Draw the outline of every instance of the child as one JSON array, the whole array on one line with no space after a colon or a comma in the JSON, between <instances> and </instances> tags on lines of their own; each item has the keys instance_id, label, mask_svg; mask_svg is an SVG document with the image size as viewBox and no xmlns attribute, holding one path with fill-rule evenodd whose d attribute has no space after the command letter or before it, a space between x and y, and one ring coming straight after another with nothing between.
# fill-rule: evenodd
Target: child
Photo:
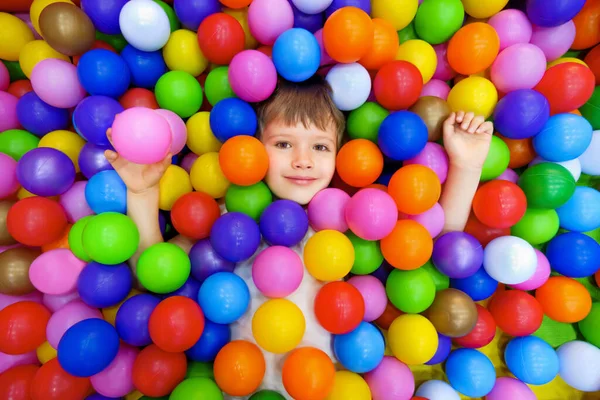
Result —
<instances>
[{"instance_id":1,"label":"child","mask_svg":"<svg viewBox=\"0 0 600 400\"><path fill-rule=\"evenodd\" d=\"M298 83L281 82L273 95L258 107L259 130L257 137L264 143L270 162L265 181L276 198L293 200L302 205L307 205L316 193L329 186L335 171L336 154L340 147L345 125L344 115L333 104L330 87L322 78L316 77L306 82ZM483 164L487 155L494 127L482 117L470 113L458 112L451 115L444 123L444 144L449 156L450 164L449 172L440 202L446 214L445 231L463 230L469 215L472 199L477 188ZM107 151L106 156L128 187L128 214L140 229L140 244L137 255L132 258L132 266L136 263L140 253L150 246L163 241L158 224L158 182L171 160L169 155L160 163L152 165L138 165L130 163L111 151ZM306 330L300 346L311 346L321 349L335 362L331 349L331 335L318 324L313 309L313 300L322 284L305 271L301 285L289 298L303 311L306 322ZM254 286L251 276L252 258L237 265L235 273L244 279L250 290L252 298L249 308L241 319L232 324L232 340L242 339L254 342L251 326L252 316L256 310L266 299ZM281 368L286 355L276 355L263 351L267 368L261 388L273 390L286 395L281 378ZM191 240L179 236L170 240L188 252L193 244ZM314 232L310 229L303 241L295 249L302 257L302 250L307 240ZM264 249L264 244L256 253Z\"/></svg>"}]
</instances>

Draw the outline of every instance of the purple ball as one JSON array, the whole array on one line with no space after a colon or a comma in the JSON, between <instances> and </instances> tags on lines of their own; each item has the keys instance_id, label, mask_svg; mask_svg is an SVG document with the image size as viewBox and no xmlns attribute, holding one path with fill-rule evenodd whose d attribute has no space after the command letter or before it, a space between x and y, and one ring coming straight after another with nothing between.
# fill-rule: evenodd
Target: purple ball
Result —
<instances>
[{"instance_id":1,"label":"purple ball","mask_svg":"<svg viewBox=\"0 0 600 400\"><path fill-rule=\"evenodd\" d=\"M210 239L211 244L216 252L225 259L231 262L239 262L250 258L256 251L260 244L260 231L258 226L254 220L245 214L238 212L230 212L219 217L214 224L211 230Z\"/></svg>"},{"instance_id":2,"label":"purple ball","mask_svg":"<svg viewBox=\"0 0 600 400\"><path fill-rule=\"evenodd\" d=\"M297 203L290 200L277 200L269 205L263 212L259 220L260 232L269 244L289 247L298 244L304 237L308 231L309 223L307 214L303 208Z\"/></svg>"},{"instance_id":3,"label":"purple ball","mask_svg":"<svg viewBox=\"0 0 600 400\"><path fill-rule=\"evenodd\" d=\"M323 27L325 22L324 13L312 14L307 14L301 11L293 4L292 0L288 0L292 8L294 15L294 28L302 28L309 31L309 32L314 33Z\"/></svg>"},{"instance_id":4,"label":"purple ball","mask_svg":"<svg viewBox=\"0 0 600 400\"><path fill-rule=\"evenodd\" d=\"M120 12L123 7L129 0L104 0L100 1L96 0L81 0L81 7L91 20L98 31L108 35L115 35L121 33L119 21Z\"/></svg>"},{"instance_id":5,"label":"purple ball","mask_svg":"<svg viewBox=\"0 0 600 400\"><path fill-rule=\"evenodd\" d=\"M427 362L426 361L426 365L435 365L444 362L450 353L452 345L452 340L448 337L438 333L438 347L432 359Z\"/></svg>"},{"instance_id":6,"label":"purple ball","mask_svg":"<svg viewBox=\"0 0 600 400\"><path fill-rule=\"evenodd\" d=\"M17 179L24 188L35 195L46 197L61 195L71 188L75 180L76 173L74 165L70 158L62 152L53 148L47 148L41 147L29 151L17 162Z\"/></svg>"},{"instance_id":7,"label":"purple ball","mask_svg":"<svg viewBox=\"0 0 600 400\"><path fill-rule=\"evenodd\" d=\"M494 111L494 122L498 131L504 136L510 139L524 139L532 137L538 134L543 128L550 116L550 109L548 100L540 93L532 89L521 89L510 92L499 101Z\"/></svg>"},{"instance_id":8,"label":"purple ball","mask_svg":"<svg viewBox=\"0 0 600 400\"><path fill-rule=\"evenodd\" d=\"M133 282L131 270L128 265L124 263L115 265L106 265L95 262L90 262L80 273L77 283L77 288L79 295L83 302L92 307L99 308L103 308L113 306L119 303L125 299L131 290Z\"/></svg>"},{"instance_id":9,"label":"purple ball","mask_svg":"<svg viewBox=\"0 0 600 400\"><path fill-rule=\"evenodd\" d=\"M22 96L17 103L17 117L19 122L26 130L35 135L41 137L50 132L57 130L67 129L69 126L69 110L54 107L42 101L35 92L31 91Z\"/></svg>"},{"instance_id":10,"label":"purple ball","mask_svg":"<svg viewBox=\"0 0 600 400\"><path fill-rule=\"evenodd\" d=\"M222 4L217 0L174 0L174 9L177 17L185 28L193 31L197 31L202 21L210 15L221 12Z\"/></svg>"},{"instance_id":11,"label":"purple ball","mask_svg":"<svg viewBox=\"0 0 600 400\"><path fill-rule=\"evenodd\" d=\"M152 340L149 333L148 324L150 316L155 308L161 301L159 298L153 295L144 293L133 296L125 301L118 310L116 315L115 326L120 338L126 343L133 346L145 346L151 344Z\"/></svg>"},{"instance_id":12,"label":"purple ball","mask_svg":"<svg viewBox=\"0 0 600 400\"><path fill-rule=\"evenodd\" d=\"M199 283L203 283L206 278L215 273L220 272L233 272L235 267L235 263L225 259L218 254L213 247L209 239L202 239L195 243L189 252L189 256L191 263L191 274Z\"/></svg>"},{"instance_id":13,"label":"purple ball","mask_svg":"<svg viewBox=\"0 0 600 400\"><path fill-rule=\"evenodd\" d=\"M198 297L198 293L200 289L201 284L197 280L190 276L183 285L183 286L175 291L165 295L164 298L175 296L182 296L187 297L197 302Z\"/></svg>"},{"instance_id":14,"label":"purple ball","mask_svg":"<svg viewBox=\"0 0 600 400\"><path fill-rule=\"evenodd\" d=\"M75 109L73 115L73 124L78 134L89 142L99 146L110 147L110 143L106 135L107 130L112 126L116 115L124 111L124 109L118 101L110 97L104 96L90 96L79 103Z\"/></svg>"},{"instance_id":15,"label":"purple ball","mask_svg":"<svg viewBox=\"0 0 600 400\"><path fill-rule=\"evenodd\" d=\"M376 270L371 274L379 280L385 285L386 282L390 274L394 268L388 262L384 260L377 270Z\"/></svg>"},{"instance_id":16,"label":"purple ball","mask_svg":"<svg viewBox=\"0 0 600 400\"><path fill-rule=\"evenodd\" d=\"M330 15L339 9L345 7L349 6L356 7L361 9L370 15L371 13L371 0L333 0L330 6L326 9L325 14L326 12L326 18L329 18Z\"/></svg>"},{"instance_id":17,"label":"purple ball","mask_svg":"<svg viewBox=\"0 0 600 400\"><path fill-rule=\"evenodd\" d=\"M95 145L91 143L86 143L80 152L78 161L82 174L88 179L99 172L107 170L112 170L113 168L104 155L105 150L111 147L104 147Z\"/></svg>"},{"instance_id":18,"label":"purple ball","mask_svg":"<svg viewBox=\"0 0 600 400\"><path fill-rule=\"evenodd\" d=\"M483 263L483 248L476 238L469 234L464 232L449 232L438 238L434 245L432 260L437 269L444 274L451 278L456 279L466 278L476 273Z\"/></svg>"},{"instance_id":19,"label":"purple ball","mask_svg":"<svg viewBox=\"0 0 600 400\"><path fill-rule=\"evenodd\" d=\"M166 231L167 225L167 221L164 213L166 213L166 211L164 212L159 212L159 225L162 237L163 236L164 236Z\"/></svg>"}]
</instances>

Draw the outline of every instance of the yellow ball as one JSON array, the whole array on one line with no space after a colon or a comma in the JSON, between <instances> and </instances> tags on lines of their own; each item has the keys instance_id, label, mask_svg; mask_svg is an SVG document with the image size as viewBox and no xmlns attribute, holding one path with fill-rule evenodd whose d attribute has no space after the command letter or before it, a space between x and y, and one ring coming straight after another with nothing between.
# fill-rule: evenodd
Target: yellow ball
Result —
<instances>
[{"instance_id":1,"label":"yellow ball","mask_svg":"<svg viewBox=\"0 0 600 400\"><path fill-rule=\"evenodd\" d=\"M437 56L433 47L428 43L422 40L416 39L409 40L401 44L398 49L396 55L396 60L402 60L410 62L418 68L422 75L424 84L430 81L434 74L437 66Z\"/></svg>"},{"instance_id":2,"label":"yellow ball","mask_svg":"<svg viewBox=\"0 0 600 400\"><path fill-rule=\"evenodd\" d=\"M448 96L447 102L453 111L458 111L473 112L477 115L481 115L487 118L491 115L498 101L498 94L496 89L492 82L485 78L477 76L470 76L456 84L451 90Z\"/></svg>"},{"instance_id":3,"label":"yellow ball","mask_svg":"<svg viewBox=\"0 0 600 400\"><path fill-rule=\"evenodd\" d=\"M258 47L258 42L252 35L249 27L248 20L248 7L240 9L231 9L225 8L223 12L235 18L240 24L245 34L245 49L254 49Z\"/></svg>"},{"instance_id":4,"label":"yellow ball","mask_svg":"<svg viewBox=\"0 0 600 400\"><path fill-rule=\"evenodd\" d=\"M31 197L35 197L36 195L33 194L24 188L22 187L20 187L17 193L17 198L20 200Z\"/></svg>"},{"instance_id":5,"label":"yellow ball","mask_svg":"<svg viewBox=\"0 0 600 400\"><path fill-rule=\"evenodd\" d=\"M423 364L431 359L435 355L438 345L438 336L435 328L431 322L423 316L416 314L403 314L395 319L390 326L388 333L388 338L393 355L405 364L414 365L418 365Z\"/></svg>"},{"instance_id":6,"label":"yellow ball","mask_svg":"<svg viewBox=\"0 0 600 400\"><path fill-rule=\"evenodd\" d=\"M185 194L193 191L192 185L190 181L190 177L184 169L175 165L169 165L166 170L159 183L160 192L159 199L159 208L162 210L170 211L177 199L178 199Z\"/></svg>"},{"instance_id":7,"label":"yellow ball","mask_svg":"<svg viewBox=\"0 0 600 400\"><path fill-rule=\"evenodd\" d=\"M305 329L305 319L303 314L299 307L289 300L285 299L273 299L265 302L256 310L252 319L252 330L254 338L259 346L265 350L277 354L282 354L290 351L296 347L301 341L304 335Z\"/></svg>"},{"instance_id":8,"label":"yellow ball","mask_svg":"<svg viewBox=\"0 0 600 400\"><path fill-rule=\"evenodd\" d=\"M144 396L142 393L137 390L134 390L125 396L125 400L138 400Z\"/></svg>"},{"instance_id":9,"label":"yellow ball","mask_svg":"<svg viewBox=\"0 0 600 400\"><path fill-rule=\"evenodd\" d=\"M494 15L499 12L505 7L509 0L462 0L463 5L466 13L473 17L478 18L488 18Z\"/></svg>"},{"instance_id":10,"label":"yellow ball","mask_svg":"<svg viewBox=\"0 0 600 400\"><path fill-rule=\"evenodd\" d=\"M333 230L323 230L316 233L308 240L304 249L304 263L309 273L316 279L322 281L331 281L340 280L349 273L353 265L355 258L354 248L347 236L340 232Z\"/></svg>"},{"instance_id":11,"label":"yellow ball","mask_svg":"<svg viewBox=\"0 0 600 400\"><path fill-rule=\"evenodd\" d=\"M116 318L117 313L121 305L128 299L138 294L143 293L138 290L132 289L128 295L123 301L116 305L102 309L101 311L105 320L114 326Z\"/></svg>"},{"instance_id":12,"label":"yellow ball","mask_svg":"<svg viewBox=\"0 0 600 400\"><path fill-rule=\"evenodd\" d=\"M78 157L86 141L77 134L73 132L65 130L58 130L49 133L42 137L37 147L44 147L57 149L68 156L74 164L76 171L79 172Z\"/></svg>"},{"instance_id":13,"label":"yellow ball","mask_svg":"<svg viewBox=\"0 0 600 400\"><path fill-rule=\"evenodd\" d=\"M75 4L69 0L34 0L30 7L30 18L33 26L36 31L41 35L41 31L39 25L39 19L42 12L44 8L51 4L56 3L62 3Z\"/></svg>"},{"instance_id":14,"label":"yellow ball","mask_svg":"<svg viewBox=\"0 0 600 400\"><path fill-rule=\"evenodd\" d=\"M547 69L548 69L556 65L569 62L576 63L589 67L584 61L573 57L564 57L553 61L547 64Z\"/></svg>"},{"instance_id":15,"label":"yellow ball","mask_svg":"<svg viewBox=\"0 0 600 400\"><path fill-rule=\"evenodd\" d=\"M46 42L42 40L35 40L30 42L29 42L23 47L19 56L19 64L24 74L29 78L35 66L40 62L46 59L54 58L63 60L69 62L71 62L69 57L60 53L55 50Z\"/></svg>"},{"instance_id":16,"label":"yellow ball","mask_svg":"<svg viewBox=\"0 0 600 400\"><path fill-rule=\"evenodd\" d=\"M212 197L216 199L223 197L226 193L230 183L222 172L219 162L219 156L217 152L209 152L198 157L192 166L190 173L190 177L193 188L197 191L203 192L208 194Z\"/></svg>"},{"instance_id":17,"label":"yellow ball","mask_svg":"<svg viewBox=\"0 0 600 400\"><path fill-rule=\"evenodd\" d=\"M334 387L326 398L326 400L372 400L371 392L369 387L365 380L359 375L353 372L347 371L337 371L335 374Z\"/></svg>"},{"instance_id":18,"label":"yellow ball","mask_svg":"<svg viewBox=\"0 0 600 400\"><path fill-rule=\"evenodd\" d=\"M382 18L392 23L396 30L400 30L409 25L416 15L419 3L418 0L372 0L372 12L371 14L373 18Z\"/></svg>"},{"instance_id":19,"label":"yellow ball","mask_svg":"<svg viewBox=\"0 0 600 400\"><path fill-rule=\"evenodd\" d=\"M49 343L50 342L46 341L36 349L36 354L38 359L41 364L44 364L53 359L57 357L57 350L52 347Z\"/></svg>"},{"instance_id":20,"label":"yellow ball","mask_svg":"<svg viewBox=\"0 0 600 400\"><path fill-rule=\"evenodd\" d=\"M214 135L210 127L210 112L199 112L188 119L186 126L188 134L187 139L187 146L195 154L200 155L211 152L217 152L221 149L222 144Z\"/></svg>"},{"instance_id":21,"label":"yellow ball","mask_svg":"<svg viewBox=\"0 0 600 400\"><path fill-rule=\"evenodd\" d=\"M163 49L163 56L167 66L170 70L185 71L193 76L197 76L204 72L208 65L208 61L200 49L196 33L185 29L181 29L172 33Z\"/></svg>"},{"instance_id":22,"label":"yellow ball","mask_svg":"<svg viewBox=\"0 0 600 400\"><path fill-rule=\"evenodd\" d=\"M34 34L24 21L8 13L0 12L0 59L11 61L18 61L21 50L27 43L34 40Z\"/></svg>"}]
</instances>

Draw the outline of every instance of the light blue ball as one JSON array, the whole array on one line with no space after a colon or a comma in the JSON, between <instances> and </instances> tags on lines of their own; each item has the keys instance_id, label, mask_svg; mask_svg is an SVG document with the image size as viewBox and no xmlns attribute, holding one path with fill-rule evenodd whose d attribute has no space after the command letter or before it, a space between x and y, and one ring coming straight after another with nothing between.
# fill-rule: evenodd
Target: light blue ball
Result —
<instances>
[{"instance_id":1,"label":"light blue ball","mask_svg":"<svg viewBox=\"0 0 600 400\"><path fill-rule=\"evenodd\" d=\"M272 54L272 59L278 73L284 78L289 81L296 82L301 82L307 80L316 73L320 65L321 55L320 47L314 35L307 30L300 28L292 28L281 34L274 43Z\"/></svg>"},{"instance_id":2,"label":"light blue ball","mask_svg":"<svg viewBox=\"0 0 600 400\"><path fill-rule=\"evenodd\" d=\"M541 132L533 138L533 146L539 156L549 161L559 162L571 160L576 158L583 154L592 141L593 131L591 124L584 117L568 113L570 114L558 114L550 117Z\"/></svg>"},{"instance_id":3,"label":"light blue ball","mask_svg":"<svg viewBox=\"0 0 600 400\"><path fill-rule=\"evenodd\" d=\"M127 187L115 170L106 170L94 174L87 183L85 189L85 197L88 204L93 211L97 214L105 212L116 212L124 214L127 212Z\"/></svg>"},{"instance_id":4,"label":"light blue ball","mask_svg":"<svg viewBox=\"0 0 600 400\"><path fill-rule=\"evenodd\" d=\"M578 232L586 232L594 230L600 227L600 191L589 187L578 186L571 198L562 206L556 209L559 219L561 227L568 230ZM596 156L600 157L600 153Z\"/></svg>"},{"instance_id":5,"label":"light blue ball","mask_svg":"<svg viewBox=\"0 0 600 400\"><path fill-rule=\"evenodd\" d=\"M339 335L335 335L333 341L335 356L346 369L356 373L366 373L376 368L383 359L385 350L384 338L379 330L371 324L366 322L361 322L356 329L346 334Z\"/></svg>"},{"instance_id":6,"label":"light blue ball","mask_svg":"<svg viewBox=\"0 0 600 400\"><path fill-rule=\"evenodd\" d=\"M456 390L466 396L477 398L485 396L493 389L496 379L496 373L492 362L485 354L473 349L458 349L451 353L446 362L445 371L450 385Z\"/></svg>"},{"instance_id":7,"label":"light blue ball","mask_svg":"<svg viewBox=\"0 0 600 400\"><path fill-rule=\"evenodd\" d=\"M243 279L231 272L219 272L210 276L205 280L200 288L198 295L198 302L203 311L206 318L211 321L218 324L229 324L234 322L240 318L246 311L249 305L250 299L249 289Z\"/></svg>"},{"instance_id":8,"label":"light blue ball","mask_svg":"<svg viewBox=\"0 0 600 400\"><path fill-rule=\"evenodd\" d=\"M559 358L554 349L546 341L534 336L517 337L509 342L505 350L505 361L507 366L513 375L518 379L528 384L537 385L543 385L550 382L555 378L559 371Z\"/></svg>"}]
</instances>

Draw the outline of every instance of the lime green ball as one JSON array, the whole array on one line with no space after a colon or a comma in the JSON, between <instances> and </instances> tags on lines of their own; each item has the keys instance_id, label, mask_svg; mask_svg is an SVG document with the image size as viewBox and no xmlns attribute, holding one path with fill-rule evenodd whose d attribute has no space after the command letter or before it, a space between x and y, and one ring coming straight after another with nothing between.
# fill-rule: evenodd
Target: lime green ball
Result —
<instances>
[{"instance_id":1,"label":"lime green ball","mask_svg":"<svg viewBox=\"0 0 600 400\"><path fill-rule=\"evenodd\" d=\"M545 315L544 314L541 326L531 335L541 339L548 343L548 344L554 348L558 348L563 344L577 339L577 332L574 324L558 322L553 320Z\"/></svg>"},{"instance_id":2,"label":"lime green ball","mask_svg":"<svg viewBox=\"0 0 600 400\"><path fill-rule=\"evenodd\" d=\"M208 378L190 378L183 381L174 389L169 398L169 400L221 400L224 398L222 392L214 381Z\"/></svg>"},{"instance_id":3,"label":"lime green ball","mask_svg":"<svg viewBox=\"0 0 600 400\"><path fill-rule=\"evenodd\" d=\"M170 23L170 31L173 32L179 29L180 29L180 23L173 8L168 4L163 1L159 0L152 0L155 2L160 5L167 15Z\"/></svg>"},{"instance_id":4,"label":"lime green ball","mask_svg":"<svg viewBox=\"0 0 600 400\"><path fill-rule=\"evenodd\" d=\"M169 400L169 396L157 397L142 396L139 400Z\"/></svg>"},{"instance_id":5,"label":"lime green ball","mask_svg":"<svg viewBox=\"0 0 600 400\"><path fill-rule=\"evenodd\" d=\"M88 222L83 231L82 238L83 248L92 260L105 265L116 265L124 262L134 255L139 245L139 232L133 221L125 215L114 212L107 212L92 217Z\"/></svg>"},{"instance_id":6,"label":"lime green ball","mask_svg":"<svg viewBox=\"0 0 600 400\"><path fill-rule=\"evenodd\" d=\"M433 45L444 43L449 40L462 26L465 14L463 5L460 0L424 0L419 7L414 21L417 36Z\"/></svg>"},{"instance_id":7,"label":"lime green ball","mask_svg":"<svg viewBox=\"0 0 600 400\"><path fill-rule=\"evenodd\" d=\"M270 390L263 390L261 391L256 393L249 398L249 400L285 400L285 397L278 393L278 392Z\"/></svg>"},{"instance_id":8,"label":"lime green ball","mask_svg":"<svg viewBox=\"0 0 600 400\"><path fill-rule=\"evenodd\" d=\"M347 120L347 130L351 139L367 139L377 144L379 128L384 119L389 115L389 112L378 104L374 102L367 102L350 113Z\"/></svg>"},{"instance_id":9,"label":"lime green ball","mask_svg":"<svg viewBox=\"0 0 600 400\"><path fill-rule=\"evenodd\" d=\"M248 186L240 186L232 184L229 187L226 193L225 200L226 207L229 212L240 212L245 214L257 221L259 221L260 217L267 206L272 203L273 199L272 193L266 184L261 181L256 184Z\"/></svg>"},{"instance_id":10,"label":"lime green ball","mask_svg":"<svg viewBox=\"0 0 600 400\"><path fill-rule=\"evenodd\" d=\"M592 126L594 130L600 129L600 86L596 86L591 97L579 110L584 118L588 120Z\"/></svg>"},{"instance_id":11,"label":"lime green ball","mask_svg":"<svg viewBox=\"0 0 600 400\"><path fill-rule=\"evenodd\" d=\"M552 239L557 234L559 227L559 218L557 212L552 209L540 209L528 208L519 222L511 228L511 234L521 238L533 245L545 243Z\"/></svg>"},{"instance_id":12,"label":"lime green ball","mask_svg":"<svg viewBox=\"0 0 600 400\"><path fill-rule=\"evenodd\" d=\"M433 264L430 260L418 269L423 269L429 273L432 278L437 291L448 289L450 286L450 278L446 275L439 271Z\"/></svg>"},{"instance_id":13,"label":"lime green ball","mask_svg":"<svg viewBox=\"0 0 600 400\"><path fill-rule=\"evenodd\" d=\"M345 234L350 240L354 248L355 254L355 259L351 271L354 275L367 275L377 270L382 263L384 258L380 249L379 241L370 241L360 238L350 231Z\"/></svg>"},{"instance_id":14,"label":"lime green ball","mask_svg":"<svg viewBox=\"0 0 600 400\"><path fill-rule=\"evenodd\" d=\"M146 249L141 255L137 264L137 275L140 282L145 288L152 292L162 294L173 292L181 287L189 277L191 269L191 264L188 255L179 247L174 244L165 242L155 244Z\"/></svg>"},{"instance_id":15,"label":"lime green ball","mask_svg":"<svg viewBox=\"0 0 600 400\"><path fill-rule=\"evenodd\" d=\"M16 129L12 129L0 133L0 152L8 155L18 162L22 156L29 151L38 147L40 139L36 136L24 130Z\"/></svg>"},{"instance_id":16,"label":"lime green ball","mask_svg":"<svg viewBox=\"0 0 600 400\"><path fill-rule=\"evenodd\" d=\"M563 205L570 199L574 192L576 187L575 181L571 173L564 167L555 163L540 163L525 170L519 179L518 184L522 189L526 196L528 206L532 208L555 209Z\"/></svg>"},{"instance_id":17,"label":"lime green ball","mask_svg":"<svg viewBox=\"0 0 600 400\"><path fill-rule=\"evenodd\" d=\"M492 138L489 151L482 169L481 178L482 181L486 181L494 179L500 176L508 167L510 160L510 152L508 146L503 140L496 136L492 136Z\"/></svg>"},{"instance_id":18,"label":"lime green ball","mask_svg":"<svg viewBox=\"0 0 600 400\"><path fill-rule=\"evenodd\" d=\"M586 235L590 237L600 244L600 228L597 228L597 229L590 231L586 232L582 232Z\"/></svg>"},{"instance_id":19,"label":"lime green ball","mask_svg":"<svg viewBox=\"0 0 600 400\"><path fill-rule=\"evenodd\" d=\"M401 30L397 31L397 33L399 40L400 44L401 44L409 40L419 39L416 32L414 24L414 20L411 23Z\"/></svg>"},{"instance_id":20,"label":"lime green ball","mask_svg":"<svg viewBox=\"0 0 600 400\"><path fill-rule=\"evenodd\" d=\"M209 102L213 106L220 101L227 98L232 98L236 96L231 87L228 78L228 66L221 66L210 71L206 78L204 90L205 90L206 97Z\"/></svg>"},{"instance_id":21,"label":"lime green ball","mask_svg":"<svg viewBox=\"0 0 600 400\"><path fill-rule=\"evenodd\" d=\"M157 82L155 88L156 99L160 107L174 112L182 118L187 118L198 112L202 104L203 98L203 93L199 82L189 73L182 71L170 71L161 76Z\"/></svg>"},{"instance_id":22,"label":"lime green ball","mask_svg":"<svg viewBox=\"0 0 600 400\"><path fill-rule=\"evenodd\" d=\"M124 36L120 34L116 35L108 35L98 31L96 31L96 39L103 41L107 43L113 47L119 53L126 47L128 43L124 37Z\"/></svg>"},{"instance_id":23,"label":"lime green ball","mask_svg":"<svg viewBox=\"0 0 600 400\"><path fill-rule=\"evenodd\" d=\"M86 216L77 221L71 228L69 232L68 239L70 249L75 256L85 262L89 262L92 260L86 252L83 246L82 239L83 232L88 223L94 216Z\"/></svg>"},{"instance_id":24,"label":"lime green ball","mask_svg":"<svg viewBox=\"0 0 600 400\"><path fill-rule=\"evenodd\" d=\"M186 378L207 378L214 379L213 363L209 362L199 362L190 360L187 367Z\"/></svg>"},{"instance_id":25,"label":"lime green ball","mask_svg":"<svg viewBox=\"0 0 600 400\"><path fill-rule=\"evenodd\" d=\"M424 268L419 268L415 270L405 271L394 269L390 274L386 283L386 292L389 299L394 306L405 313L420 313L426 310L433 302L435 297L436 289L433 279L429 273Z\"/></svg>"},{"instance_id":26,"label":"lime green ball","mask_svg":"<svg viewBox=\"0 0 600 400\"><path fill-rule=\"evenodd\" d=\"M595 346L600 348L600 303L594 302L591 309L590 313L582 320L578 324L579 329L581 333L584 337L586 341Z\"/></svg>"}]
</instances>

